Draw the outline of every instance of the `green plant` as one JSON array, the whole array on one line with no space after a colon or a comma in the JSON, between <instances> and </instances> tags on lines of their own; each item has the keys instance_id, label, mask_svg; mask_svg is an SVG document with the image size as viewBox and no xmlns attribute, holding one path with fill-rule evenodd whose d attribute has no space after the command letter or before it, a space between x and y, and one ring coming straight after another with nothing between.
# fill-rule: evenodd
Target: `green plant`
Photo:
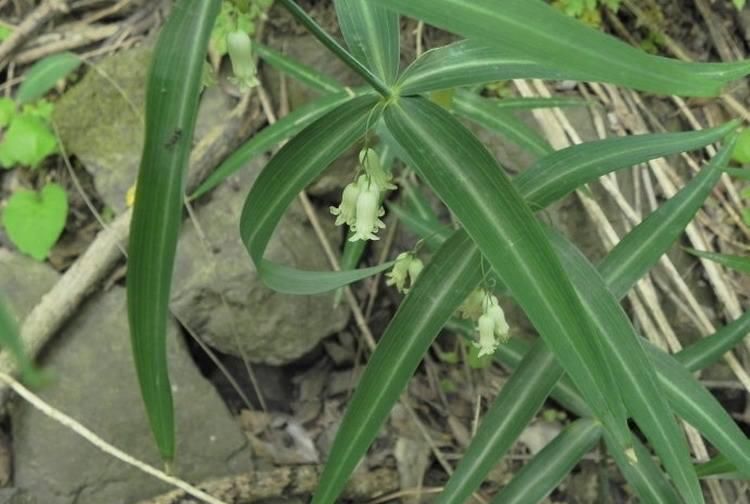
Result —
<instances>
[{"instance_id":1,"label":"green plant","mask_svg":"<svg viewBox=\"0 0 750 504\"><path fill-rule=\"evenodd\" d=\"M270 60L325 95L258 134L223 163L193 197L204 194L251 158L290 138L266 166L249 192L239 225L242 238L259 275L270 288L286 293L310 294L338 288L391 266L355 270L365 239L377 239L384 197L391 188L391 162L396 156L454 213L459 228L445 228L420 200L418 187L403 185L407 204L387 206L434 251L426 266L411 274L412 256L401 257L390 277L395 285L408 277L408 291L370 359L343 420L313 503L334 502L438 333L446 326L463 333L468 343L515 371L485 415L475 438L438 501L464 503L551 395L582 420L575 422L516 476L495 502L533 502L547 495L597 441L603 439L620 469L644 502L703 502L699 481L675 414L697 428L725 458L723 466L750 478L750 442L720 404L690 373L715 361L740 341L750 326L746 315L675 357L655 349L640 337L618 302L679 237L712 191L734 149L736 121L710 130L607 139L555 151L536 133L514 129L498 104L461 88L440 106L426 98L434 92L517 78L564 79L602 81L655 93L715 97L728 82L750 73L750 63L708 64L686 63L647 55L561 14L540 0L336 0L336 11L349 51L324 32L293 0L279 2L368 84L354 90L268 52ZM182 187L200 88L201 68L220 1L179 1L161 34L154 59L147 97L147 132L131 229L128 304L134 353L143 396L161 455L168 460L174 456L174 424L165 350L167 306L182 202ZM540 223L533 213L605 174L658 157L702 147L726 138L725 146L690 183L625 236L603 261L595 267L568 241ZM344 272L297 271L264 258L265 247L290 202L353 144L366 152L336 213L342 224L354 224L342 258ZM415 17L468 38L427 53L399 72L399 13ZM535 163L511 180L477 138L456 119L456 114L515 137L538 157ZM523 308L541 336L532 344L508 339L491 291L506 292ZM630 418L648 440L648 449L631 433ZM460 308L481 326L454 316ZM373 165L373 147L383 174Z\"/></svg>"},{"instance_id":2,"label":"green plant","mask_svg":"<svg viewBox=\"0 0 750 504\"><path fill-rule=\"evenodd\" d=\"M9 237L21 252L25 253L40 261L45 260L49 252L57 241L64 228L68 212L68 201L66 192L61 186L55 183L47 183L39 192L27 190L18 190L12 195L7 204L2 215L2 222Z\"/></svg>"},{"instance_id":3,"label":"green plant","mask_svg":"<svg viewBox=\"0 0 750 504\"><path fill-rule=\"evenodd\" d=\"M619 8L621 0L555 0L551 3L567 15L578 19L590 25L597 26L601 25L600 8L604 7L616 12Z\"/></svg>"},{"instance_id":4,"label":"green plant","mask_svg":"<svg viewBox=\"0 0 750 504\"><path fill-rule=\"evenodd\" d=\"M41 60L28 71L14 99L0 98L0 166L6 169L21 166L36 169L49 156L57 151L58 144L56 135L52 130L51 119L54 106L42 98L54 85L80 65L80 58L70 53L61 53ZM38 260L44 260L63 231L68 212L67 194L59 184L49 183L43 186L39 192L20 190L11 195L2 214L2 222L11 241L23 252Z\"/></svg>"}]
</instances>

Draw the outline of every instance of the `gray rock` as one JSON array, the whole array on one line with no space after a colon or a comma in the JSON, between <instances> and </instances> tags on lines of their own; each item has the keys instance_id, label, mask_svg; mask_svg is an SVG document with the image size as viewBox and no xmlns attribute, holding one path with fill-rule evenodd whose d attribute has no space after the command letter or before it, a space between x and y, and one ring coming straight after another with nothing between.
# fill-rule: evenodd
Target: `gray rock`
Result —
<instances>
[{"instance_id":1,"label":"gray rock","mask_svg":"<svg viewBox=\"0 0 750 504\"><path fill-rule=\"evenodd\" d=\"M136 457L158 467L160 462L141 402L128 336L124 289L116 287L87 303L80 313L59 336L43 360L46 369L54 374L56 381L39 392L43 399L78 420L108 441ZM99 451L78 436L24 403L19 403L11 416L15 454L15 486L25 493L23 502L30 504L128 504L169 490L161 482ZM248 470L251 466L246 440L213 388L198 372L173 325L169 332L169 359L176 411L177 435L177 455L175 474L196 483L203 479Z\"/></svg>"},{"instance_id":2,"label":"gray rock","mask_svg":"<svg viewBox=\"0 0 750 504\"><path fill-rule=\"evenodd\" d=\"M144 131L143 120L147 74L152 52L150 47L143 46L117 53L102 60L95 71L89 71L79 83L64 94L55 107L54 118L67 153L77 157L93 177L97 192L107 206L120 214L126 207L126 193L135 183L143 145ZM215 124L222 120L231 109L231 98L215 87L206 90L202 96L195 136L198 140Z\"/></svg>"},{"instance_id":3,"label":"gray rock","mask_svg":"<svg viewBox=\"0 0 750 504\"><path fill-rule=\"evenodd\" d=\"M34 260L29 257L12 253L5 249L0 248L0 295L6 296L11 310L19 321L26 317L33 307L38 303L41 298L58 280L58 274L46 264Z\"/></svg>"},{"instance_id":4,"label":"gray rock","mask_svg":"<svg viewBox=\"0 0 750 504\"><path fill-rule=\"evenodd\" d=\"M223 352L241 357L245 355L253 362L275 365L291 362L313 349L325 337L342 329L348 320L345 307L333 309L333 295L297 296L276 293L263 285L239 236L238 222L247 192L260 171L262 163L256 162L245 168L228 184L224 184L212 193L210 202L196 209L197 217L211 250L201 242L193 222L187 221L180 241L175 269L172 306L179 319L210 344ZM278 227L266 253L266 258L275 262L307 270L330 270L315 233L305 217L299 204L295 201ZM320 212L320 218L334 247L340 243L340 231L333 228L331 215Z\"/></svg>"}]
</instances>

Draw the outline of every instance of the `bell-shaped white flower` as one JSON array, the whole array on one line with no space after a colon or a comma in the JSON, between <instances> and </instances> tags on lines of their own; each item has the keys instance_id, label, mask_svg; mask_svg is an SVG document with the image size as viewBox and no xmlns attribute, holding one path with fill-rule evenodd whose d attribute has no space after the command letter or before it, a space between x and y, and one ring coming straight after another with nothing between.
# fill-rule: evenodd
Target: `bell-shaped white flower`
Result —
<instances>
[{"instance_id":1,"label":"bell-shaped white flower","mask_svg":"<svg viewBox=\"0 0 750 504\"><path fill-rule=\"evenodd\" d=\"M338 226L345 223L350 226L353 226L356 220L356 207L361 185L359 181L348 184L342 192L342 199L339 207L330 207L330 213L338 217L334 223Z\"/></svg>"},{"instance_id":2,"label":"bell-shaped white flower","mask_svg":"<svg viewBox=\"0 0 750 504\"><path fill-rule=\"evenodd\" d=\"M227 34L226 41L227 51L229 55L234 76L232 81L244 91L259 85L256 76L257 71L252 53L252 43L248 34L240 29Z\"/></svg>"},{"instance_id":3,"label":"bell-shaped white flower","mask_svg":"<svg viewBox=\"0 0 750 504\"><path fill-rule=\"evenodd\" d=\"M494 324L494 329L495 335L500 342L506 342L508 339L508 335L510 328L505 318L504 312L500 306L496 297L492 296L490 300L490 305L486 312L492 319Z\"/></svg>"},{"instance_id":4,"label":"bell-shaped white flower","mask_svg":"<svg viewBox=\"0 0 750 504\"><path fill-rule=\"evenodd\" d=\"M479 317L478 322L479 340L477 347L479 348L478 357L482 357L486 355L492 355L498 348L499 344L495 336L495 322L491 315L486 313Z\"/></svg>"},{"instance_id":5,"label":"bell-shaped white flower","mask_svg":"<svg viewBox=\"0 0 750 504\"><path fill-rule=\"evenodd\" d=\"M359 157L360 163L364 168L366 173L375 184L377 184L381 191L392 190L398 189L396 185L392 183L392 175L384 171L378 155L373 149L367 148L361 151Z\"/></svg>"},{"instance_id":6,"label":"bell-shaped white flower","mask_svg":"<svg viewBox=\"0 0 750 504\"><path fill-rule=\"evenodd\" d=\"M363 187L361 187L357 200L356 207L356 216L355 223L350 227L354 233L349 239L349 241L367 240L380 240L376 234L380 228L385 228L385 224L378 218L384 215L384 211L380 205L380 191L378 187L375 183L369 182Z\"/></svg>"}]
</instances>

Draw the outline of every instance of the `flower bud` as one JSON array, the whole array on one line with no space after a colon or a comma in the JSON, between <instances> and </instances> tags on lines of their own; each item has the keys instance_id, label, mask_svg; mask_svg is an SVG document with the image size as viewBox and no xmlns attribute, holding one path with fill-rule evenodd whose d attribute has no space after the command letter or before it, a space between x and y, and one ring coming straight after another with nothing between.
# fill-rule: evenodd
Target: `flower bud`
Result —
<instances>
[{"instance_id":1,"label":"flower bud","mask_svg":"<svg viewBox=\"0 0 750 504\"><path fill-rule=\"evenodd\" d=\"M404 252L398 255L391 271L387 275L386 285L392 286L395 285L397 290L402 293L406 293L413 285L424 267L423 262L411 252ZM407 288L407 281L409 285Z\"/></svg>"},{"instance_id":2,"label":"flower bud","mask_svg":"<svg viewBox=\"0 0 750 504\"><path fill-rule=\"evenodd\" d=\"M458 309L459 315L464 319L476 320L481 316L484 311L484 301L487 295L483 289L476 289L469 294L469 295L460 306Z\"/></svg>"},{"instance_id":3,"label":"flower bud","mask_svg":"<svg viewBox=\"0 0 750 504\"><path fill-rule=\"evenodd\" d=\"M398 255L390 272L386 274L386 285L391 286L395 286L398 291L403 293L407 291L406 285L408 278L410 265L412 260L412 254L409 252L404 252Z\"/></svg>"},{"instance_id":4,"label":"flower bud","mask_svg":"<svg viewBox=\"0 0 750 504\"><path fill-rule=\"evenodd\" d=\"M240 29L227 34L226 41L227 47L227 51L229 55L234 75L233 82L243 90L247 90L257 85L256 69L252 54L252 43L248 34Z\"/></svg>"},{"instance_id":5,"label":"flower bud","mask_svg":"<svg viewBox=\"0 0 750 504\"><path fill-rule=\"evenodd\" d=\"M368 148L362 150L359 156L360 164L364 167L365 171L372 181L377 184L381 191L392 190L398 189L396 185L392 183L392 178L391 174L385 172L383 168L378 155L373 149Z\"/></svg>"}]
</instances>

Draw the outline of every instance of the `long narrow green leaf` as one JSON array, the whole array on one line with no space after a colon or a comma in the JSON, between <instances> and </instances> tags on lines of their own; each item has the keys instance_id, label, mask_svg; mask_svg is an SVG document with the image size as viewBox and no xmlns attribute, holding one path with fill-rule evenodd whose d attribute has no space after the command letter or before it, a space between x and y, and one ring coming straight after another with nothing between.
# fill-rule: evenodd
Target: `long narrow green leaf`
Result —
<instances>
[{"instance_id":1,"label":"long narrow green leaf","mask_svg":"<svg viewBox=\"0 0 750 504\"><path fill-rule=\"evenodd\" d=\"M563 72L551 66L535 63L533 59L516 54L510 55L502 50L474 40L464 40L439 48L431 49L415 60L402 74L397 84L402 95L413 95L441 89L446 89L490 82L520 78L534 78L554 80L562 80L574 78L575 74Z\"/></svg>"},{"instance_id":2,"label":"long narrow green leaf","mask_svg":"<svg viewBox=\"0 0 750 504\"><path fill-rule=\"evenodd\" d=\"M750 181L750 169L746 168L725 168L725 172L732 177L739 178Z\"/></svg>"},{"instance_id":3,"label":"long narrow green leaf","mask_svg":"<svg viewBox=\"0 0 750 504\"><path fill-rule=\"evenodd\" d=\"M220 0L208 0L201 2L182 0L176 4L160 35L152 61L146 97L146 133L142 159L138 177L129 244L130 255L127 282L127 297L131 339L139 382L152 430L163 458L168 461L174 457L174 424L172 398L166 359L166 337L168 306L176 244L181 223L184 177L188 162L199 100L203 67L209 37L221 4Z\"/></svg>"},{"instance_id":4,"label":"long narrow green leaf","mask_svg":"<svg viewBox=\"0 0 750 504\"><path fill-rule=\"evenodd\" d=\"M594 447L602 434L601 426L595 421L590 419L580 419L566 427L558 436L545 447L511 479L510 483L501 490L492 500L492 504L526 504L540 502L554 490L567 474L571 471L584 455Z\"/></svg>"},{"instance_id":5,"label":"long narrow green leaf","mask_svg":"<svg viewBox=\"0 0 750 504\"><path fill-rule=\"evenodd\" d=\"M675 94L695 96L715 96L728 80L717 77L716 71L707 75L695 71L696 66L677 61L650 55L568 17L541 0L371 0L374 4L388 7L407 15L413 16L468 38L474 38L511 54L520 54L537 62L577 73L585 80L608 82L642 90L665 94Z\"/></svg>"},{"instance_id":6,"label":"long narrow green leaf","mask_svg":"<svg viewBox=\"0 0 750 504\"><path fill-rule=\"evenodd\" d=\"M641 224L652 230L663 231L669 239L661 240L655 244L662 252L656 254L652 251L641 249L631 249L631 253L641 257L646 254L646 268L650 267L677 235L681 228L673 223L689 220L705 198L712 186L711 181L716 179L715 174L719 173L722 157L718 157L712 168L707 168L704 173L703 177L696 177L687 188L683 189L674 199L668 207L655 215L656 219ZM617 275L612 275L615 280L619 274L627 281L618 281L621 286L617 296L621 297L629 287L628 282L634 282L643 273L636 269L634 274L626 274L627 270L620 270ZM726 148L723 152L729 151L731 146ZM635 267L631 264L631 270ZM659 226L654 227L658 222Z\"/></svg>"},{"instance_id":7,"label":"long narrow green leaf","mask_svg":"<svg viewBox=\"0 0 750 504\"><path fill-rule=\"evenodd\" d=\"M710 191L718 177L725 152L731 151L731 142L716 160L677 195L634 230L633 235L640 235L640 228L647 230L646 234L652 237L650 242L662 252L650 250L646 247L634 247L627 244L638 242L625 240L623 250L629 250L628 254L635 256L637 260L629 263L628 268L611 270L608 278L617 288L617 297L622 297L636 280L650 267L677 236L681 230L694 214ZM509 365L516 366L524 349L522 348L513 356L513 346L522 343L513 340L498 351L497 358ZM425 231L440 236L441 233L436 233L432 226L426 226ZM573 392L568 395L568 402L575 402L576 394ZM653 233L660 236L654 243ZM566 384L564 379L560 384Z\"/></svg>"},{"instance_id":8,"label":"long narrow green leaf","mask_svg":"<svg viewBox=\"0 0 750 504\"><path fill-rule=\"evenodd\" d=\"M568 96L555 96L550 98L542 97L512 97L497 99L488 99L496 107L502 109L524 110L529 109L565 107L579 107L594 106L596 102L585 100L581 98Z\"/></svg>"},{"instance_id":9,"label":"long narrow green leaf","mask_svg":"<svg viewBox=\"0 0 750 504\"><path fill-rule=\"evenodd\" d=\"M481 250L484 256L512 293L584 395L598 417L618 438L621 444L627 445L630 437L618 391L597 342L597 338L569 281L536 219L496 162L475 137L443 109L421 98L403 98L387 107L384 115L388 128L411 158L412 166L453 211Z\"/></svg>"},{"instance_id":10,"label":"long narrow green leaf","mask_svg":"<svg viewBox=\"0 0 750 504\"><path fill-rule=\"evenodd\" d=\"M255 47L259 57L278 70L285 73L304 84L323 93L340 93L346 88L335 79L272 49L262 45L258 44Z\"/></svg>"},{"instance_id":11,"label":"long narrow green leaf","mask_svg":"<svg viewBox=\"0 0 750 504\"><path fill-rule=\"evenodd\" d=\"M687 251L695 256L713 261L726 267L746 274L750 274L750 258L743 256L730 255L692 249L688 248Z\"/></svg>"},{"instance_id":12,"label":"long narrow green leaf","mask_svg":"<svg viewBox=\"0 0 750 504\"><path fill-rule=\"evenodd\" d=\"M44 58L33 65L26 74L23 82L19 87L16 97L16 101L21 105L32 102L42 97L55 86L57 82L65 77L80 66L81 60L77 55L70 52L64 52Z\"/></svg>"},{"instance_id":13,"label":"long narrow green leaf","mask_svg":"<svg viewBox=\"0 0 750 504\"><path fill-rule=\"evenodd\" d=\"M398 15L367 0L335 0L335 6L341 29L348 46L356 58L365 63L373 72L384 80L386 84L392 84L395 80L399 69L400 55L400 25Z\"/></svg>"},{"instance_id":14,"label":"long narrow green leaf","mask_svg":"<svg viewBox=\"0 0 750 504\"><path fill-rule=\"evenodd\" d=\"M721 359L723 355L743 340L750 332L750 310L731 323L726 325L710 336L703 338L695 343L685 348L675 355L676 359L684 365L690 371L694 372L709 366Z\"/></svg>"},{"instance_id":15,"label":"long narrow green leaf","mask_svg":"<svg viewBox=\"0 0 750 504\"><path fill-rule=\"evenodd\" d=\"M241 237L264 283L276 291L295 294L310 294L330 291L389 268L391 263L371 268L337 272L321 272L300 270L274 263L263 258L265 250L276 227L294 198L348 148L363 136L368 128L378 120L377 98L373 96L363 96L347 101L308 126L274 156L256 180L246 199L240 222Z\"/></svg>"},{"instance_id":16,"label":"long narrow green leaf","mask_svg":"<svg viewBox=\"0 0 750 504\"><path fill-rule=\"evenodd\" d=\"M703 147L721 139L737 127L737 122L733 121L716 128L680 133L652 134L613 138L581 144L557 151L541 159L514 178L514 183L533 209L540 209L565 196L575 189L603 175L613 171L657 158Z\"/></svg>"},{"instance_id":17,"label":"long narrow green leaf","mask_svg":"<svg viewBox=\"0 0 750 504\"><path fill-rule=\"evenodd\" d=\"M681 234L708 197L721 176L721 169L728 161L734 145L732 138L700 173L684 188L675 196L647 217L644 221L625 236L600 264L599 270L613 293L619 298L624 288L634 285L634 280L644 275L650 267Z\"/></svg>"},{"instance_id":18,"label":"long narrow green leaf","mask_svg":"<svg viewBox=\"0 0 750 504\"><path fill-rule=\"evenodd\" d=\"M555 234L552 241L557 247L564 265L574 284L586 310L602 337L602 343L607 346L608 363L614 372L627 408L656 451L686 502L703 502L700 486L691 465L688 445L667 403L663 389L635 330L616 297L608 290L604 280L583 255L563 237Z\"/></svg>"},{"instance_id":19,"label":"long narrow green leaf","mask_svg":"<svg viewBox=\"0 0 750 504\"><path fill-rule=\"evenodd\" d=\"M488 129L499 133L511 141L537 156L544 156L552 153L553 149L541 134L520 120L510 111L497 107L494 101L479 96L469 92L458 92L454 99L454 112Z\"/></svg>"},{"instance_id":20,"label":"long narrow green leaf","mask_svg":"<svg viewBox=\"0 0 750 504\"><path fill-rule=\"evenodd\" d=\"M750 441L715 397L683 366L671 356L653 346L649 345L646 349L650 358L659 370L662 383L674 411L699 431L743 474L750 480Z\"/></svg>"},{"instance_id":21,"label":"long narrow green leaf","mask_svg":"<svg viewBox=\"0 0 750 504\"><path fill-rule=\"evenodd\" d=\"M268 126L257 133L222 162L190 196L190 199L195 199L207 193L233 174L244 167L253 159L271 149L276 145L290 138L327 113L351 99L349 93L341 92L334 95L324 96L301 107L282 118L274 124Z\"/></svg>"},{"instance_id":22,"label":"long narrow green leaf","mask_svg":"<svg viewBox=\"0 0 750 504\"><path fill-rule=\"evenodd\" d=\"M464 253L471 239L460 230L442 246L422 272L395 314L371 358L349 405L332 448L313 501L314 504L333 503L343 488L348 478L374 438L393 405L399 397L423 356L444 324L481 279L481 256L476 248L471 254Z\"/></svg>"},{"instance_id":23,"label":"long narrow green leaf","mask_svg":"<svg viewBox=\"0 0 750 504\"><path fill-rule=\"evenodd\" d=\"M4 295L0 291L0 350L10 353L15 360L23 380L32 386L36 386L42 382L42 376L36 369L31 359L27 354L24 348L23 343L15 318L7 305Z\"/></svg>"},{"instance_id":24,"label":"long narrow green leaf","mask_svg":"<svg viewBox=\"0 0 750 504\"><path fill-rule=\"evenodd\" d=\"M524 357L515 371L504 385L500 393L484 417L477 432L455 471L437 500L438 503L463 503L467 501L496 463L512 445L528 424L528 420L534 416L544 403L553 386L562 375L563 371L555 362L555 356L547 350L543 340L538 340L532 348Z\"/></svg>"},{"instance_id":25,"label":"long narrow green leaf","mask_svg":"<svg viewBox=\"0 0 750 504\"><path fill-rule=\"evenodd\" d=\"M638 461L634 463L615 445L605 431L604 436L607 441L608 452L612 455L626 479L633 487L640 498L640 502L651 504L674 504L683 502L665 476L658 464L653 460L650 452L638 439L634 437L634 450Z\"/></svg>"},{"instance_id":26,"label":"long narrow green leaf","mask_svg":"<svg viewBox=\"0 0 750 504\"><path fill-rule=\"evenodd\" d=\"M723 455L721 454L707 462L695 465L696 472L699 478L741 479L746 481L747 477L736 472L734 465Z\"/></svg>"}]
</instances>

